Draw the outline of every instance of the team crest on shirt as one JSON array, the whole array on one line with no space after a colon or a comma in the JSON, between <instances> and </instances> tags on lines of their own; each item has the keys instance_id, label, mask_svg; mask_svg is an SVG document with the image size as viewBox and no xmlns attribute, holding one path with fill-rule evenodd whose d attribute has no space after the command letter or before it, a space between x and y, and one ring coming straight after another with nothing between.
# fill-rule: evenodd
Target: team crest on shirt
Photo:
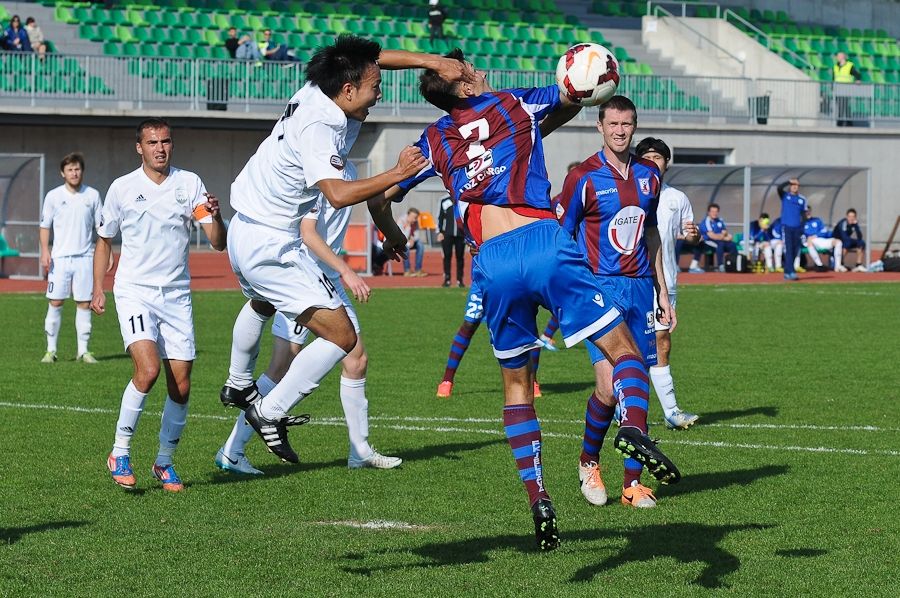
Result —
<instances>
[{"instance_id":1,"label":"team crest on shirt","mask_svg":"<svg viewBox=\"0 0 900 598\"><path fill-rule=\"evenodd\" d=\"M639 206L624 206L610 221L608 229L608 238L615 251L628 256L634 252L642 235L645 218L645 213Z\"/></svg>"},{"instance_id":2,"label":"team crest on shirt","mask_svg":"<svg viewBox=\"0 0 900 598\"><path fill-rule=\"evenodd\" d=\"M336 155L332 155L330 159L330 163L335 169L342 170L344 167L344 160L340 156Z\"/></svg>"},{"instance_id":3,"label":"team crest on shirt","mask_svg":"<svg viewBox=\"0 0 900 598\"><path fill-rule=\"evenodd\" d=\"M175 199L178 204L183 205L188 201L188 196L187 192L183 189L178 188L175 192Z\"/></svg>"},{"instance_id":4,"label":"team crest on shirt","mask_svg":"<svg viewBox=\"0 0 900 598\"><path fill-rule=\"evenodd\" d=\"M638 180L640 191L645 194L650 194L650 178L639 178Z\"/></svg>"}]
</instances>

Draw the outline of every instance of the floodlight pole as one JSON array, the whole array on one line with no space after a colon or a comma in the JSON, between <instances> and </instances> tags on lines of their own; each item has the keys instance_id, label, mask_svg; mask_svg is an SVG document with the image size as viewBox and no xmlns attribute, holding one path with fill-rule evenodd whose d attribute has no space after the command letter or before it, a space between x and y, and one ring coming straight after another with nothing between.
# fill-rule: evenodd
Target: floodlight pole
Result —
<instances>
[{"instance_id":1,"label":"floodlight pole","mask_svg":"<svg viewBox=\"0 0 900 598\"><path fill-rule=\"evenodd\" d=\"M865 263L867 270L871 263L871 237L872 215L872 171L870 167L866 171L867 186L866 189L866 215L865 244Z\"/></svg>"},{"instance_id":2,"label":"floodlight pole","mask_svg":"<svg viewBox=\"0 0 900 598\"><path fill-rule=\"evenodd\" d=\"M744 241L743 245L748 262L752 255L751 245L752 241L750 237L750 203L752 166L745 166L743 174L743 234Z\"/></svg>"}]
</instances>

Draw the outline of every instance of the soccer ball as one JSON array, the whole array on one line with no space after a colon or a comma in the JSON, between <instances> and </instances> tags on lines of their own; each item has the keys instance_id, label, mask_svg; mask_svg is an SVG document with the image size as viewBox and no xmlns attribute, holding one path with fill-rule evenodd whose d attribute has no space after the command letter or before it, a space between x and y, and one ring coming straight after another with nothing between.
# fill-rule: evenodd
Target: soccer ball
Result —
<instances>
[{"instance_id":1,"label":"soccer ball","mask_svg":"<svg viewBox=\"0 0 900 598\"><path fill-rule=\"evenodd\" d=\"M559 89L573 102L582 106L595 106L609 100L615 93L620 79L618 63L612 52L603 46L595 43L580 43L569 48L559 60L556 72L556 78Z\"/></svg>"}]
</instances>

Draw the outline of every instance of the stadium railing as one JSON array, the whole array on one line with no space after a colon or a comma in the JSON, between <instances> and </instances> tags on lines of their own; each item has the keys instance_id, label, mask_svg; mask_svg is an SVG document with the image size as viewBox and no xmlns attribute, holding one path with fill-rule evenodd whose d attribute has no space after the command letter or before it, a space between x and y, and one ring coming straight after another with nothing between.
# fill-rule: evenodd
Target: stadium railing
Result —
<instances>
[{"instance_id":1,"label":"stadium railing","mask_svg":"<svg viewBox=\"0 0 900 598\"><path fill-rule=\"evenodd\" d=\"M61 55L49 54L41 61L36 54L0 53L0 105L58 108L106 108L118 110L170 110L191 111L224 110L271 114L278 111L303 82L302 64L232 60ZM623 76L618 91L634 100L643 119L654 121L707 123L772 123L790 125L819 126L834 122L840 109L843 120L864 121L874 127L900 127L900 85L868 84L845 86L813 81L711 77L671 77L635 74ZM419 95L416 71L384 71L383 76L383 99L373 114L399 116L433 116L439 113ZM553 73L541 71L494 71L487 74L494 88L526 87L553 84ZM580 119L595 118L591 110L581 111Z\"/></svg>"}]
</instances>

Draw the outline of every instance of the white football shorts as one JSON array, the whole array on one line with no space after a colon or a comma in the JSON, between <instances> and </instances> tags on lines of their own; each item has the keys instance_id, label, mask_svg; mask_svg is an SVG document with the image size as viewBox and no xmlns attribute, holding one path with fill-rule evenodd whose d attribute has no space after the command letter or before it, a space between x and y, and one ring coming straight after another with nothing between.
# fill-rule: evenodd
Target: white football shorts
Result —
<instances>
[{"instance_id":1,"label":"white football shorts","mask_svg":"<svg viewBox=\"0 0 900 598\"><path fill-rule=\"evenodd\" d=\"M229 258L244 295L251 299L268 302L291 321L311 307L335 309L342 305L342 300L335 285L328 279L315 262L301 247L301 239L296 235L257 223L239 213L230 222L227 241Z\"/></svg>"},{"instance_id":2,"label":"white football shorts","mask_svg":"<svg viewBox=\"0 0 900 598\"><path fill-rule=\"evenodd\" d=\"M659 307L657 299L656 292L653 293L654 301L654 310L655 331L664 331L669 330L670 326L662 324L655 316L657 314ZM668 291L669 302L674 310L676 307L677 291Z\"/></svg>"},{"instance_id":3,"label":"white football shorts","mask_svg":"<svg viewBox=\"0 0 900 598\"><path fill-rule=\"evenodd\" d=\"M281 312L276 312L272 325L272 334L277 337L298 345L304 345L310 332L307 328L302 326L295 321L290 319ZM358 318L353 305L346 291L339 280L331 279L342 300L344 306L357 334L361 333Z\"/></svg>"},{"instance_id":4,"label":"white football shorts","mask_svg":"<svg viewBox=\"0 0 900 598\"><path fill-rule=\"evenodd\" d=\"M126 350L132 343L141 340L151 340L157 344L160 358L190 361L195 360L195 348L191 295L189 287L154 287L129 283L116 282L113 291L121 332Z\"/></svg>"},{"instance_id":5,"label":"white football shorts","mask_svg":"<svg viewBox=\"0 0 900 598\"><path fill-rule=\"evenodd\" d=\"M834 239L828 238L815 237L812 239L814 247L818 250L831 250L834 246Z\"/></svg>"},{"instance_id":6,"label":"white football shorts","mask_svg":"<svg viewBox=\"0 0 900 598\"><path fill-rule=\"evenodd\" d=\"M88 302L92 299L93 283L93 256L89 255L52 258L51 267L48 273L48 285L46 297L52 300L66 300L71 295L76 302Z\"/></svg>"}]
</instances>

